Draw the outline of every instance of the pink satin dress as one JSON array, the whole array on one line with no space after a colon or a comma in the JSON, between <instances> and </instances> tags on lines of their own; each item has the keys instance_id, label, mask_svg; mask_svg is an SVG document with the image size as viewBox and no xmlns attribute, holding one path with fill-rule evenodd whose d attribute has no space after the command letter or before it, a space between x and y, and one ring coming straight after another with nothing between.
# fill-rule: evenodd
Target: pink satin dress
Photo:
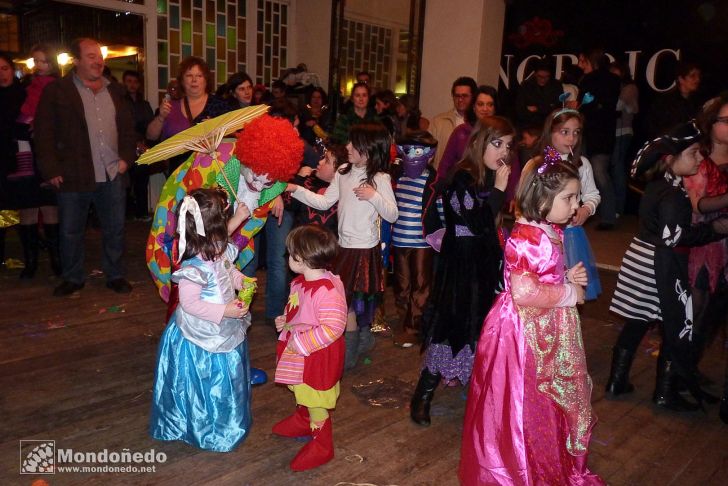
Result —
<instances>
[{"instance_id":1,"label":"pink satin dress","mask_svg":"<svg viewBox=\"0 0 728 486\"><path fill-rule=\"evenodd\" d=\"M505 290L500 294L485 320L477 349L465 415L459 476L463 485L600 485L606 483L587 469L587 453L592 428L596 420L592 412L590 401L592 385L587 369L574 288L566 284L561 229L550 225L530 223L520 220L515 226L505 248Z\"/></svg>"}]
</instances>

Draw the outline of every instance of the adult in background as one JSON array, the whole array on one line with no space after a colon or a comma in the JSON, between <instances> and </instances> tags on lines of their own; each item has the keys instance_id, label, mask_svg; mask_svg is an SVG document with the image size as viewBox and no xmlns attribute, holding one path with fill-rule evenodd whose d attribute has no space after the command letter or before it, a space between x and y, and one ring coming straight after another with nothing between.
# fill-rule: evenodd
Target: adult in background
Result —
<instances>
[{"instance_id":1,"label":"adult in background","mask_svg":"<svg viewBox=\"0 0 728 486\"><path fill-rule=\"evenodd\" d=\"M31 48L31 55L34 61L33 73L25 83L25 96L14 129L17 151L14 170L7 174L7 192L13 208L18 210L20 222L18 229L23 247L24 261L25 266L19 277L25 279L33 278L37 270L40 235L38 225L40 212L44 223L43 231L49 252L52 270L55 275L60 275L61 271L58 241L58 211L55 193L49 185L44 184L34 161L32 146L35 115L40 98L46 86L58 79L59 75L54 53L45 45L36 45Z\"/></svg>"},{"instance_id":2,"label":"adult in background","mask_svg":"<svg viewBox=\"0 0 728 486\"><path fill-rule=\"evenodd\" d=\"M286 97L286 90L287 86L282 80L277 80L272 83L271 88L271 92L273 100L282 99Z\"/></svg>"},{"instance_id":3,"label":"adult in background","mask_svg":"<svg viewBox=\"0 0 728 486\"><path fill-rule=\"evenodd\" d=\"M610 163L615 143L615 131L617 115L616 109L621 87L619 77L608 71L609 60L602 49L593 49L579 56L579 67L585 72L579 86L581 100L587 92L593 96L593 102L580 105L585 118L584 130L583 134L586 146L586 154L593 167L595 181L601 197L601 203L599 207L600 222L597 227L598 230L612 230L616 223L616 208L615 187L611 175Z\"/></svg>"},{"instance_id":4,"label":"adult in background","mask_svg":"<svg viewBox=\"0 0 728 486\"><path fill-rule=\"evenodd\" d=\"M253 89L253 95L251 105L271 104L272 96L268 88L264 84L256 84Z\"/></svg>"},{"instance_id":5,"label":"adult in background","mask_svg":"<svg viewBox=\"0 0 728 486\"><path fill-rule=\"evenodd\" d=\"M447 144L442 155L440 162L437 168L438 179L444 180L450 170L455 164L461 160L466 149L468 140L475 124L486 117L495 116L497 113L497 90L491 86L484 85L478 87L475 92L474 101L466 110L464 123L455 128L446 143Z\"/></svg>"},{"instance_id":6,"label":"adult in background","mask_svg":"<svg viewBox=\"0 0 728 486\"><path fill-rule=\"evenodd\" d=\"M478 87L474 101L466 112L466 122L456 128L449 138L437 170L437 180L442 184L447 178L449 172L464 156L471 134L475 129L476 123L498 114L498 97L496 89L491 86L483 85ZM511 170L506 191L506 201L508 206L513 199L521 172L520 168L521 164L515 151L510 161Z\"/></svg>"},{"instance_id":7,"label":"adult in background","mask_svg":"<svg viewBox=\"0 0 728 486\"><path fill-rule=\"evenodd\" d=\"M465 115L472 102L478 87L475 81L469 77L459 77L453 83L451 90L451 94L453 101L453 108L434 117L431 126L430 132L437 141L441 148L437 152L433 161L433 166L437 168L443 156L443 149L453 131L457 127L465 122Z\"/></svg>"},{"instance_id":8,"label":"adult in background","mask_svg":"<svg viewBox=\"0 0 728 486\"><path fill-rule=\"evenodd\" d=\"M103 239L103 270L107 278L106 286L118 293L129 293L133 287L125 280L122 259L124 248L125 194L120 175L127 171L130 163L135 157L136 143L132 113L122 86L117 83L111 83L103 77L104 61L98 41L88 38L74 40L71 46L74 69L61 79L48 85L41 96L35 119L35 145L39 167L44 178L57 189L60 230L60 248L63 281L54 291L54 296L65 296L83 288L85 279L84 262L84 235L89 207L93 203L101 224Z\"/></svg>"},{"instance_id":9,"label":"adult in background","mask_svg":"<svg viewBox=\"0 0 728 486\"><path fill-rule=\"evenodd\" d=\"M426 118L422 116L417 101L413 95L409 94L405 94L400 96L396 104L395 109L397 117L397 122L399 125L398 132L406 136L412 131L428 131L431 122Z\"/></svg>"},{"instance_id":10,"label":"adult in background","mask_svg":"<svg viewBox=\"0 0 728 486\"><path fill-rule=\"evenodd\" d=\"M360 71L355 76L355 84L362 84L367 87L368 93L368 108L374 109L374 95L376 91L372 85L371 80L371 75L366 71ZM340 105L340 113L346 113L351 110L353 103L353 87L352 90L352 95L350 98Z\"/></svg>"},{"instance_id":11,"label":"adult in background","mask_svg":"<svg viewBox=\"0 0 728 486\"><path fill-rule=\"evenodd\" d=\"M661 136L678 124L683 123L695 117L701 107L697 95L701 80L701 71L698 65L692 62L684 61L678 61L676 68L675 87L655 97L647 115L647 136L651 139Z\"/></svg>"},{"instance_id":12,"label":"adult in background","mask_svg":"<svg viewBox=\"0 0 728 486\"><path fill-rule=\"evenodd\" d=\"M251 77L246 72L242 71L232 75L225 84L219 87L215 95L227 102L230 106L231 111L251 106L253 99L253 82Z\"/></svg>"},{"instance_id":13,"label":"adult in background","mask_svg":"<svg viewBox=\"0 0 728 486\"><path fill-rule=\"evenodd\" d=\"M15 67L12 57L6 53L0 52L0 210L10 209L10 201L8 197L7 182L6 175L15 169L15 156L17 149L13 136L13 129L25 97L25 91L18 80L14 75ZM5 228L0 228L0 266L5 267Z\"/></svg>"},{"instance_id":14,"label":"adult in background","mask_svg":"<svg viewBox=\"0 0 728 486\"><path fill-rule=\"evenodd\" d=\"M142 153L146 148L146 133L147 127L155 115L148 101L144 99L140 72L132 70L126 70L122 76L122 82L126 90L126 97L132 109L137 148L137 153ZM149 206L148 195L149 171L149 165L140 165L134 164L130 169L131 183L134 202L134 215L137 220L147 221L151 219L148 212Z\"/></svg>"},{"instance_id":15,"label":"adult in background","mask_svg":"<svg viewBox=\"0 0 728 486\"><path fill-rule=\"evenodd\" d=\"M399 127L395 111L395 105L397 101L396 97L393 91L386 89L378 92L374 97L375 101L374 106L377 115L381 121L393 136L400 136L400 133L396 131Z\"/></svg>"},{"instance_id":16,"label":"adult in background","mask_svg":"<svg viewBox=\"0 0 728 486\"><path fill-rule=\"evenodd\" d=\"M352 105L350 109L342 114L337 120L333 131L330 138L333 143L344 145L349 142L349 133L352 126L359 123L371 121L379 121L374 109L369 107L369 89L367 85L362 83L353 84L351 97Z\"/></svg>"},{"instance_id":17,"label":"adult in background","mask_svg":"<svg viewBox=\"0 0 728 486\"><path fill-rule=\"evenodd\" d=\"M361 71L356 74L356 82L364 84L370 87L371 83L371 77L369 72L365 71Z\"/></svg>"},{"instance_id":18,"label":"adult in background","mask_svg":"<svg viewBox=\"0 0 728 486\"><path fill-rule=\"evenodd\" d=\"M563 69L563 70L561 79L564 93L568 93L568 97L564 103L565 108L577 109L578 107L579 91L578 84L584 73L578 65L571 64Z\"/></svg>"},{"instance_id":19,"label":"adult in background","mask_svg":"<svg viewBox=\"0 0 728 486\"><path fill-rule=\"evenodd\" d=\"M212 94L214 87L212 74L206 62L198 57L188 57L180 63L177 79L182 97L178 100L165 98L160 105L158 113L148 125L146 135L150 141L164 140L186 129L207 119L216 117L229 111L229 105L219 98ZM189 154L182 154L169 159L168 174L173 172L188 158Z\"/></svg>"},{"instance_id":20,"label":"adult in background","mask_svg":"<svg viewBox=\"0 0 728 486\"><path fill-rule=\"evenodd\" d=\"M328 105L328 98L326 92L321 87L314 87L308 91L306 98L306 104L299 114L300 124L298 129L301 136L309 145L316 145L316 138L320 138L331 130L332 124L331 115ZM320 128L316 129L317 125ZM319 134L316 133L320 130Z\"/></svg>"},{"instance_id":21,"label":"adult in background","mask_svg":"<svg viewBox=\"0 0 728 486\"><path fill-rule=\"evenodd\" d=\"M615 188L615 207L617 215L624 214L627 192L627 180L628 154L634 134L633 125L634 116L639 112L639 104L638 99L639 93L636 83L631 79L628 67L622 63L615 62L610 64L609 70L620 78L621 86L617 107L618 116L616 125L614 150L612 154L612 169L611 173Z\"/></svg>"},{"instance_id":22,"label":"adult in background","mask_svg":"<svg viewBox=\"0 0 728 486\"><path fill-rule=\"evenodd\" d=\"M559 98L564 91L562 83L554 78L550 65L546 60L539 60L536 64L532 76L522 83L518 91L516 102L516 120L519 126L543 126L546 116L560 105Z\"/></svg>"}]
</instances>

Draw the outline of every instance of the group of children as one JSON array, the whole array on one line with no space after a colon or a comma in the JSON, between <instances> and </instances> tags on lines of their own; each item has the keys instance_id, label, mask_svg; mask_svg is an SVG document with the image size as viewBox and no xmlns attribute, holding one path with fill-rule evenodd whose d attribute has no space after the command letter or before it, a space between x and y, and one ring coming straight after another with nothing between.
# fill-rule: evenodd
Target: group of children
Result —
<instances>
[{"instance_id":1,"label":"group of children","mask_svg":"<svg viewBox=\"0 0 728 486\"><path fill-rule=\"evenodd\" d=\"M381 124L365 123L351 127L346 162L331 170L330 179L312 191L304 184L289 183L287 189L294 200L323 213L336 204L338 238L320 225L305 224L293 230L286 240L291 270L295 273L285 314L275 320L279 334L275 380L294 392L296 411L273 427L275 435L311 438L290 464L294 471L306 470L328 462L334 455L331 418L340 390L340 379L374 343L371 326L378 295L384 290L380 236L381 220L392 222L397 306L402 310L403 333L423 339L426 353L410 412L414 422L428 426L430 404L440 380L469 384L459 477L463 484L572 484L604 484L586 465L588 443L595 421L590 404L592 384L587 372L577 304L596 298L602 290L583 224L595 212L600 200L588 159L580 155L582 114L566 107L549 115L537 154L524 166L515 199L516 222L507 239L501 224L515 131L509 121L498 116L482 119L472 132L463 159L440 181L430 163L437 143L426 133L416 132L396 143L402 161L395 191L388 171L391 137ZM184 199L179 218L181 267L173 276L179 284L180 305L161 339L150 430L160 440L182 440L207 450L230 451L243 440L250 428L250 377L245 332L251 321L247 306L234 296L243 279L233 265L235 248L228 244L227 203L216 190L197 190ZM683 264L674 247L714 241L728 233L728 223L722 220L691 226L689 201L681 196L683 177L698 170L689 151L700 134L659 138L638 154L635 175L650 171L665 175L648 185L641 211L657 214L642 217L640 239L636 238L641 263L654 256L647 276L663 286L681 288L669 306L678 318L646 314L637 317L670 319L661 359L671 384L655 398L675 404L674 376L681 375L699 400L703 395L695 383L696 369L679 347L691 324L685 301L690 298L690 283L680 280ZM629 301L668 303L626 280L624 265L612 308L619 308L620 292L630 286ZM628 367L608 385L615 394L629 391ZM321 164L334 164L333 154Z\"/></svg>"}]
</instances>

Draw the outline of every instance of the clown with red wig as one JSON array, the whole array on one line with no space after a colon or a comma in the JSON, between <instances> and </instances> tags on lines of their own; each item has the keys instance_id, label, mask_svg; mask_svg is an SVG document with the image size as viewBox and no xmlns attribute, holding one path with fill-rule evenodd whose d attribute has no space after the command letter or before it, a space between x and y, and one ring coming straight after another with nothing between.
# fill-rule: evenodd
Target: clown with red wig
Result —
<instances>
[{"instance_id":1,"label":"clown with red wig","mask_svg":"<svg viewBox=\"0 0 728 486\"><path fill-rule=\"evenodd\" d=\"M298 170L303 153L303 143L291 123L284 119L272 117L266 114L248 123L238 135L235 142L224 140L217 148L214 154L194 153L176 170L172 173L164 185L155 212L146 248L146 261L152 277L162 299L168 303L168 319L176 310L178 299L176 286L172 282L172 274L177 268L176 264L178 253L176 236L178 209L185 196L192 190L200 188L220 187L227 192L229 202L236 214L241 214L237 206L246 205L249 216L237 227L232 229L229 240L240 250L234 264L241 269L251 261L255 251L253 238L264 225L272 207L276 204L281 204L279 196L286 187L286 183ZM252 378L253 383L264 383L267 379L263 371L253 369Z\"/></svg>"}]
</instances>

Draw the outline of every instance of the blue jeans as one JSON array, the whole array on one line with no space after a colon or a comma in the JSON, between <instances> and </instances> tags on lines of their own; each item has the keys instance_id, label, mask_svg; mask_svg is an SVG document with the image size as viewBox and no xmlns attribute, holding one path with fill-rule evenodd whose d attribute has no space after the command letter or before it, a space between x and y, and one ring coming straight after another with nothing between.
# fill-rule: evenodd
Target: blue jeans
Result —
<instances>
[{"instance_id":1,"label":"blue jeans","mask_svg":"<svg viewBox=\"0 0 728 486\"><path fill-rule=\"evenodd\" d=\"M591 155L590 160L594 174L595 182L600 193L601 201L598 210L600 217L601 223L612 224L616 224L615 194L615 190L612 179L610 175L610 154L604 154L598 153Z\"/></svg>"},{"instance_id":2,"label":"blue jeans","mask_svg":"<svg viewBox=\"0 0 728 486\"><path fill-rule=\"evenodd\" d=\"M122 261L124 249L124 229L126 198L120 176L113 181L97 183L95 192L61 192L57 194L59 216L60 250L63 280L81 285L85 281L84 260L84 238L90 205L93 203L101 225L103 253L102 267L108 282L125 276Z\"/></svg>"},{"instance_id":3,"label":"blue jeans","mask_svg":"<svg viewBox=\"0 0 728 486\"><path fill-rule=\"evenodd\" d=\"M267 274L265 295L266 303L265 318L273 318L282 315L289 295L288 289L289 279L286 244L285 246L286 237L293 227L293 214L285 210L282 223L278 225L277 217L269 216L265 225L267 244L266 252Z\"/></svg>"},{"instance_id":4,"label":"blue jeans","mask_svg":"<svg viewBox=\"0 0 728 486\"><path fill-rule=\"evenodd\" d=\"M630 147L633 135L627 134L616 137L615 145L611 161L611 174L615 191L615 209L617 214L624 214L627 194L627 177L626 173L627 165L627 153Z\"/></svg>"}]
</instances>

